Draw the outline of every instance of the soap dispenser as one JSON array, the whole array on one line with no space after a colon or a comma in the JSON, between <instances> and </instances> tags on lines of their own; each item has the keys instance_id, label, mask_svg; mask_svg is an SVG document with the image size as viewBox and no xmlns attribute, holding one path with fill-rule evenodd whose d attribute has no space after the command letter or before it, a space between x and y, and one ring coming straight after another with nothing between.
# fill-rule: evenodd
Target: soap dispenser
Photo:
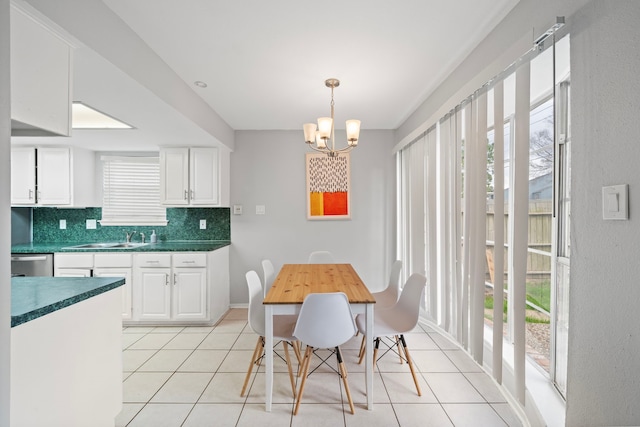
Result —
<instances>
[{"instance_id":1,"label":"soap dispenser","mask_svg":"<svg viewBox=\"0 0 640 427\"><path fill-rule=\"evenodd\" d=\"M155 230L152 230L152 234L150 236L150 243L157 243L157 236Z\"/></svg>"}]
</instances>

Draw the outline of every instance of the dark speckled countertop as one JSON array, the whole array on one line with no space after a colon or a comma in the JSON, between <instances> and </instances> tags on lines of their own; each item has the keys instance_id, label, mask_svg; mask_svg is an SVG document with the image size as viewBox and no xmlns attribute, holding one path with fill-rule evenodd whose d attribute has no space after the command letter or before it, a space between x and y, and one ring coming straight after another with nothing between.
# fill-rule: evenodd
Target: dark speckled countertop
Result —
<instances>
[{"instance_id":1,"label":"dark speckled countertop","mask_svg":"<svg viewBox=\"0 0 640 427\"><path fill-rule=\"evenodd\" d=\"M125 284L124 278L105 277L101 278L53 277L13 277L11 281L11 327L17 326L108 291Z\"/></svg>"},{"instance_id":2,"label":"dark speckled countertop","mask_svg":"<svg viewBox=\"0 0 640 427\"><path fill-rule=\"evenodd\" d=\"M206 241L166 241L133 248L110 248L98 249L94 248L82 249L69 249L70 246L75 246L84 243L90 243L92 242L54 243L33 243L17 245L13 245L11 249L11 253L46 253L67 252L71 253L82 252L156 252L171 251L175 252L204 251L206 252L216 250L231 244L230 240L208 240Z\"/></svg>"}]
</instances>

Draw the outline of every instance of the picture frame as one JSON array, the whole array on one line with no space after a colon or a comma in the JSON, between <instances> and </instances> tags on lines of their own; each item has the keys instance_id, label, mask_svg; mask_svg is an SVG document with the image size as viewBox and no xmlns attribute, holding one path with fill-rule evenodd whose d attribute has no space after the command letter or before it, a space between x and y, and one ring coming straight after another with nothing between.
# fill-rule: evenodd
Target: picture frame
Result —
<instances>
[{"instance_id":1,"label":"picture frame","mask_svg":"<svg viewBox=\"0 0 640 427\"><path fill-rule=\"evenodd\" d=\"M350 158L349 153L341 153L333 157L323 153L306 153L306 168L307 220L342 220L351 218L350 189Z\"/></svg>"}]
</instances>

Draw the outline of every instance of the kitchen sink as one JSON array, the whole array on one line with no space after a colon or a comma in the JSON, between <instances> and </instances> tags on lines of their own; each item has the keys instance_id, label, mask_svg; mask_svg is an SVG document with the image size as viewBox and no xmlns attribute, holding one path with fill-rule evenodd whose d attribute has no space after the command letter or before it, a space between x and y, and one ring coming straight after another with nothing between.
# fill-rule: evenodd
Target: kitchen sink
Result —
<instances>
[{"instance_id":1,"label":"kitchen sink","mask_svg":"<svg viewBox=\"0 0 640 427\"><path fill-rule=\"evenodd\" d=\"M114 245L116 246L111 246L111 248L135 248L145 246L149 244L147 243L136 243L130 242L128 243L121 243Z\"/></svg>"},{"instance_id":2,"label":"kitchen sink","mask_svg":"<svg viewBox=\"0 0 640 427\"><path fill-rule=\"evenodd\" d=\"M105 249L130 249L148 245L148 243L132 243L134 242L122 243L113 242L111 243L91 243L72 246L66 247L62 249L92 249L96 250Z\"/></svg>"}]
</instances>

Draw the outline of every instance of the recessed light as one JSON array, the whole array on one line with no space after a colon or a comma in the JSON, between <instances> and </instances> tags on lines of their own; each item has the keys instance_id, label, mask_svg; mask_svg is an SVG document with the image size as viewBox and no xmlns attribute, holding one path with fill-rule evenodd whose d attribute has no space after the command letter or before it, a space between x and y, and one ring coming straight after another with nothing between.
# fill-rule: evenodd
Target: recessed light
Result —
<instances>
[{"instance_id":1,"label":"recessed light","mask_svg":"<svg viewBox=\"0 0 640 427\"><path fill-rule=\"evenodd\" d=\"M201 88L206 88L207 86L208 85L204 82L200 81L195 81L194 84L195 85Z\"/></svg>"}]
</instances>

